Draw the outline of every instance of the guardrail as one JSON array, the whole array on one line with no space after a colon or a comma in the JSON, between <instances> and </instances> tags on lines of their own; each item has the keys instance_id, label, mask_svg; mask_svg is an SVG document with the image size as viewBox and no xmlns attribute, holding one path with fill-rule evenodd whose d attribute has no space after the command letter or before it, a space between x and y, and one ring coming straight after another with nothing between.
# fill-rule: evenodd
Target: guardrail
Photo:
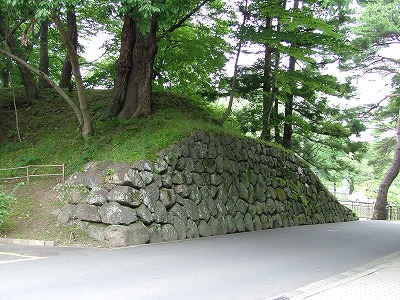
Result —
<instances>
[{"instance_id":1,"label":"guardrail","mask_svg":"<svg viewBox=\"0 0 400 300\"><path fill-rule=\"evenodd\" d=\"M0 180L10 180L25 179L27 184L29 184L31 178L38 177L43 177L60 176L62 183L65 179L65 165L63 164L61 165L30 165L21 167L7 168L0 169L0 176ZM60 169L59 173L54 172L48 173L40 173L39 169L45 169L46 167L48 171L50 167L54 170L59 168ZM3 172L10 174L14 173L14 175L7 176L3 177L1 175ZM22 174L17 174L20 172Z\"/></svg>"}]
</instances>

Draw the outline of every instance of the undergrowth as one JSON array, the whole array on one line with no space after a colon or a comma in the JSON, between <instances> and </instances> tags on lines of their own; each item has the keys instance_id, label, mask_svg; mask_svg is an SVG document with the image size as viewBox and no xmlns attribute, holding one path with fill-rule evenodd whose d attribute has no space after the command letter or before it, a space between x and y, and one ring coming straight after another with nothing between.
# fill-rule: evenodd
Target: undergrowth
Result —
<instances>
[{"instance_id":1,"label":"undergrowth","mask_svg":"<svg viewBox=\"0 0 400 300\"><path fill-rule=\"evenodd\" d=\"M18 106L19 123L22 140L18 142L13 106L10 99L7 95L10 91L2 89L0 93L0 105L2 117L0 121L0 126L5 129L0 132L0 168L4 168L37 164L65 164L67 173L71 173L82 168L88 161L97 160L107 160L131 163L140 159L154 159L158 151L185 137L192 131L198 129L210 131L224 131L236 135L240 134L232 122L223 128L216 125L215 120L220 117L220 113L199 99L190 99L170 93L160 92L154 93L154 114L149 118L125 120L115 118L111 119L105 119L105 111L112 92L108 90L87 90L87 97L95 130L94 134L87 139L83 139L80 135L76 118L70 107L51 90L43 91L41 97L29 107ZM21 98L22 90L17 90L17 100Z\"/></svg>"}]
</instances>

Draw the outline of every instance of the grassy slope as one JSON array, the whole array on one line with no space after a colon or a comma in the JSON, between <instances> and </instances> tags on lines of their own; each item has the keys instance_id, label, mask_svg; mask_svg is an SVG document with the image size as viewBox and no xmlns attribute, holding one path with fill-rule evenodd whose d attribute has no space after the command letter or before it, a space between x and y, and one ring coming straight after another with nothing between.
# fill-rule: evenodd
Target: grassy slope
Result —
<instances>
[{"instance_id":1,"label":"grassy slope","mask_svg":"<svg viewBox=\"0 0 400 300\"><path fill-rule=\"evenodd\" d=\"M111 119L102 121L107 101L112 95L110 91L103 91L93 90L88 92L89 104L94 121L95 134L87 140L81 139L77 126L77 121L72 111L57 95L50 91L46 91L45 98L41 98L29 109L19 108L19 121L21 129L22 142L18 143L15 125L15 118L11 100L13 96L0 95L1 115L0 126L2 130L0 134L0 152L1 160L0 167L22 166L29 164L67 164L67 172L75 171L91 160L107 160L131 162L141 158L154 158L154 154L159 150L182 138L194 129L223 130L211 123L213 112L198 102L168 94L155 94L156 112L152 117L146 119L126 120Z\"/></svg>"},{"instance_id":2,"label":"grassy slope","mask_svg":"<svg viewBox=\"0 0 400 300\"><path fill-rule=\"evenodd\" d=\"M96 133L86 141L80 137L76 119L71 108L51 90L43 92L41 97L30 107L19 107L18 112L22 142L18 142L13 104L13 90L0 90L0 168L4 168L34 164L66 164L66 172L71 173L82 168L85 163L92 160L106 160L130 162L145 158L152 159L157 151L186 136L195 129L218 131L227 131L231 134L239 135L238 131L229 126L223 128L213 125L212 121L216 113L205 105L193 99L189 100L172 94L160 93L154 95L156 113L148 119L125 120L111 119L102 121L107 103L112 95L111 91L90 90L86 92ZM57 222L51 211L63 205L57 197L54 180L36 179L31 185L22 187L17 190L16 199L13 203L11 214L0 228L0 236L11 236L17 238L26 238L55 240L62 244L70 244L74 242L81 244L94 244L81 235L79 229L61 227ZM5 183L0 181L0 190L10 190L15 183ZM14 95L19 104L23 98L22 90L17 90Z\"/></svg>"}]
</instances>

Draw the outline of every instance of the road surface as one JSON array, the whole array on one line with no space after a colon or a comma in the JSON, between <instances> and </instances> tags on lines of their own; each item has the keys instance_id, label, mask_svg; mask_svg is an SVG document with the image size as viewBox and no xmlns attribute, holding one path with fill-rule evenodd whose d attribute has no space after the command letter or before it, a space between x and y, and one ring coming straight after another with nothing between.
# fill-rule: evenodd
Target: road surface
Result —
<instances>
[{"instance_id":1,"label":"road surface","mask_svg":"<svg viewBox=\"0 0 400 300\"><path fill-rule=\"evenodd\" d=\"M400 222L392 221L360 221L354 222L293 227L173 242L114 249L87 249L77 248L21 246L0 244L0 299L188 299L265 299L341 273L393 253L400 250Z\"/></svg>"}]
</instances>

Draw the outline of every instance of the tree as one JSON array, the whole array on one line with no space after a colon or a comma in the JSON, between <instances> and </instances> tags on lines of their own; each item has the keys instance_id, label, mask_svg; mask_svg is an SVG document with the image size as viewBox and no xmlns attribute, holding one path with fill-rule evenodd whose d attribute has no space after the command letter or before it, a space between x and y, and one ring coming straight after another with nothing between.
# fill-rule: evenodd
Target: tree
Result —
<instances>
[{"instance_id":1,"label":"tree","mask_svg":"<svg viewBox=\"0 0 400 300\"><path fill-rule=\"evenodd\" d=\"M39 70L45 74L49 75L49 56L48 37L48 33L49 21L45 20L41 22L40 27L40 57ZM40 89L50 88L51 87L49 83L42 77L40 77L39 84Z\"/></svg>"},{"instance_id":2,"label":"tree","mask_svg":"<svg viewBox=\"0 0 400 300\"><path fill-rule=\"evenodd\" d=\"M67 10L67 35L69 40L72 45L75 53L78 49L78 37L77 20L75 10L71 8L71 9ZM72 66L69 54L67 52L61 72L61 74L59 86L62 88L70 88L72 75Z\"/></svg>"},{"instance_id":3,"label":"tree","mask_svg":"<svg viewBox=\"0 0 400 300\"><path fill-rule=\"evenodd\" d=\"M74 110L79 120L82 137L86 138L93 133L93 128L86 100L83 82L78 59L78 55L71 41L60 17L64 8L65 3L62 1L56 1L48 2L42 1L38 3L33 3L29 0L13 1L7 0L7 3L11 5L16 11L21 11L29 7L33 10L37 18L41 20L45 20L51 18L55 24L60 34L61 40L67 51L72 68L72 72L75 78L77 88L79 103L79 110ZM2 51L0 52L11 57L15 60L30 72L36 73L47 80L48 76L42 72L37 73L35 68L18 55L11 56L7 51ZM62 94L60 89L50 80L48 81L58 92ZM75 1L71 3L67 3L66 11L72 8ZM64 99L70 98L63 95ZM34 6L31 4L37 4Z\"/></svg>"},{"instance_id":4,"label":"tree","mask_svg":"<svg viewBox=\"0 0 400 300\"><path fill-rule=\"evenodd\" d=\"M391 45L399 42L400 32L400 20L398 10L399 4L399 0L391 0L387 1L379 0L380 1L368 2L365 4L364 9L358 20L358 26L354 28L354 32L358 35L354 42L355 46L360 49L359 55L353 58L353 69L360 70L365 73L378 73L382 75L391 75L395 77L399 74L400 61L396 58L381 56L380 50ZM396 129L396 134L397 140L391 165L383 177L378 192L374 208L373 219L386 219L387 215L387 199L388 191L393 181L398 176L400 165L400 129L399 120L397 120ZM398 97L398 93L393 93L386 98L391 98Z\"/></svg>"},{"instance_id":5,"label":"tree","mask_svg":"<svg viewBox=\"0 0 400 300\"><path fill-rule=\"evenodd\" d=\"M12 53L17 56L22 58L22 59L26 60L25 56L22 50L22 46L19 41L15 37L13 32L7 24L7 20L4 16L2 9L0 9L0 36L7 44ZM36 84L33 76L31 72L27 68L22 65L18 63L18 66L21 76L25 90L25 102L29 105L38 95ZM4 75L6 76L5 78L8 79L6 74L3 74L3 81L4 79Z\"/></svg>"},{"instance_id":6,"label":"tree","mask_svg":"<svg viewBox=\"0 0 400 300\"><path fill-rule=\"evenodd\" d=\"M294 1L289 9L285 2L278 0L274 1L253 1L249 8L251 15L247 37L251 43L263 46L263 56L250 68L242 68L247 73L240 75L238 91L255 107L251 110L255 118L245 118L247 124L258 122L256 126L250 125L254 133L261 132L261 138L271 140L271 132L274 128L276 141L288 148L297 149L298 135L309 136L306 129L316 130L318 126L323 124L321 117L317 120L316 116L328 116L330 110L328 102L321 99L327 95L333 95L344 98L348 88L347 84L339 84L338 80L331 76L321 74L322 68L328 63L338 59L349 48L345 42L344 35L339 33L339 25L346 14L344 10L336 14L330 14L327 9L318 3L311 4L300 1ZM329 130L322 131L336 135L333 129L340 127L335 125ZM335 124L343 121L330 118ZM329 122L325 122L324 128L329 127ZM313 110L314 106L319 112ZM282 131L284 136L279 136ZM255 113L256 110L263 113ZM307 119L311 124L307 124Z\"/></svg>"},{"instance_id":7,"label":"tree","mask_svg":"<svg viewBox=\"0 0 400 300\"><path fill-rule=\"evenodd\" d=\"M115 83L115 95L109 106L108 113L109 118L117 116L121 118L141 117L150 116L152 108L152 84L154 73L154 65L155 59L158 49L158 44L161 39L169 37L169 35L184 25L211 0L198 0L184 1L176 0L172 3L167 5L160 1L153 1L150 5L148 1L127 1L123 8L124 14L124 24L122 30L120 56L117 63L117 67Z\"/></svg>"},{"instance_id":8,"label":"tree","mask_svg":"<svg viewBox=\"0 0 400 300\"><path fill-rule=\"evenodd\" d=\"M238 63L241 52L242 47L244 40L244 31L246 23L248 16L248 1L246 0L243 8L242 9L243 19L241 24L239 28L239 35L236 55L234 67L234 72L232 81L229 101L228 106L224 114L220 120L219 119L219 123L223 125L228 118L231 113L232 109L233 102L236 89L236 84L238 73Z\"/></svg>"},{"instance_id":9,"label":"tree","mask_svg":"<svg viewBox=\"0 0 400 300\"><path fill-rule=\"evenodd\" d=\"M400 112L399 110L396 128L396 141L397 139L396 145L394 151L392 162L389 168L386 172L379 186L377 197L374 208L373 219L378 220L385 220L387 217L387 198L389 189L394 180L399 173L400 167ZM400 94L393 94L392 97L400 97Z\"/></svg>"}]
</instances>

